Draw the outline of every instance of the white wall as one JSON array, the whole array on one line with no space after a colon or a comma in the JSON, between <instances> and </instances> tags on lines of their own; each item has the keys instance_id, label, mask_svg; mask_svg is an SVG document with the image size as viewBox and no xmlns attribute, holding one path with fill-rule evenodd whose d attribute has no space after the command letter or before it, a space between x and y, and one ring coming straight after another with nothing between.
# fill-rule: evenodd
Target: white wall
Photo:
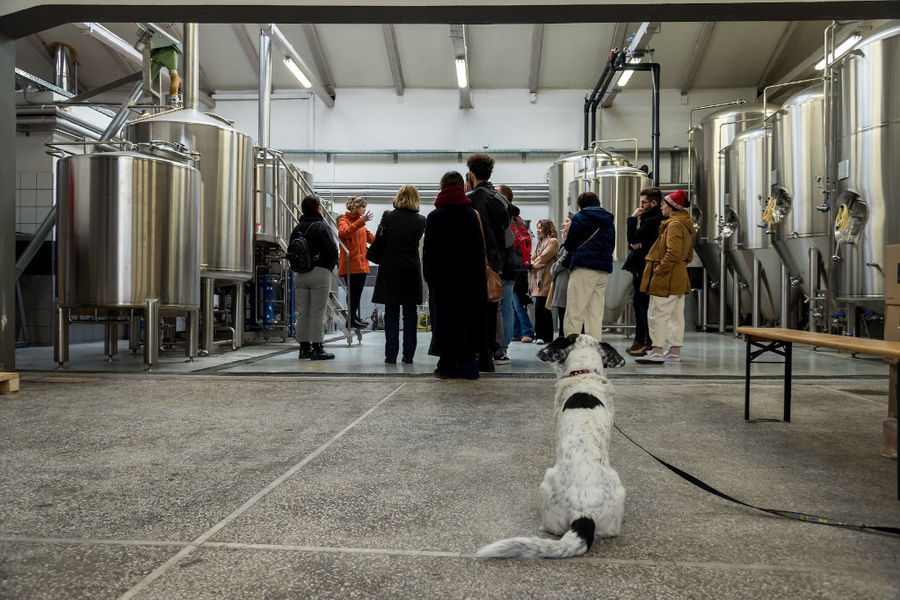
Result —
<instances>
[{"instance_id":1,"label":"white wall","mask_svg":"<svg viewBox=\"0 0 900 600\"><path fill-rule=\"evenodd\" d=\"M473 90L474 110L459 110L457 90L408 89L399 99L392 89L338 89L335 106L329 109L316 99L288 99L272 101L271 147L284 149L359 150L410 149L420 150L531 149L578 150L583 140L583 114L584 90L551 90L539 92L536 104L530 103L527 90ZM290 160L313 174L316 182L435 182L445 170L465 168L454 156L414 157L399 155L396 165L391 155L335 156L328 163L323 155L312 159L296 155ZM682 99L678 90L662 90L660 106L661 147L686 147L690 107L743 97L752 101L756 91L748 89L701 90ZM650 148L651 98L650 90L627 90L619 95L611 109L600 109L598 116L598 138L638 137L640 146ZM523 163L519 155L498 156L495 180L520 183L543 183L554 156L531 156ZM219 101L214 111L234 121L237 127L257 138L257 103L253 101ZM660 168L662 180L667 180L668 169Z\"/></svg>"}]
</instances>

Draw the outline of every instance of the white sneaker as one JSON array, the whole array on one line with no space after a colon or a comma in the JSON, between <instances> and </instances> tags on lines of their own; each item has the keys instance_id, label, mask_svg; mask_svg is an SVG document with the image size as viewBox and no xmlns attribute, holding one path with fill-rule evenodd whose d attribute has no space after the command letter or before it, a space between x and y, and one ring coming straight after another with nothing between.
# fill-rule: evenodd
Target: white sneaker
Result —
<instances>
[{"instance_id":1,"label":"white sneaker","mask_svg":"<svg viewBox=\"0 0 900 600\"><path fill-rule=\"evenodd\" d=\"M643 356L636 359L635 362L641 364L648 364L661 365L665 363L666 359L664 355L660 353L653 352L651 351Z\"/></svg>"},{"instance_id":2,"label":"white sneaker","mask_svg":"<svg viewBox=\"0 0 900 600\"><path fill-rule=\"evenodd\" d=\"M671 362L678 363L682 361L680 353L674 353L668 352L663 355L664 361L668 363Z\"/></svg>"}]
</instances>

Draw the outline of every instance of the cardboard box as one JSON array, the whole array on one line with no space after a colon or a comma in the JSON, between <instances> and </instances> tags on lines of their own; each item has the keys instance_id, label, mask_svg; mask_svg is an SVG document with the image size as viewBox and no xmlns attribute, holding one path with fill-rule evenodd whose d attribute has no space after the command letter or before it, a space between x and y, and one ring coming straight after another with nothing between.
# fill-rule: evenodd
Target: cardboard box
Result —
<instances>
[{"instance_id":1,"label":"cardboard box","mask_svg":"<svg viewBox=\"0 0 900 600\"><path fill-rule=\"evenodd\" d=\"M900 244L894 245L885 245L885 265L884 269L885 283L885 299L887 304L900 305Z\"/></svg>"},{"instance_id":2,"label":"cardboard box","mask_svg":"<svg viewBox=\"0 0 900 600\"><path fill-rule=\"evenodd\" d=\"M884 328L884 339L887 341L900 341L900 305L896 304L887 304L886 306Z\"/></svg>"}]
</instances>

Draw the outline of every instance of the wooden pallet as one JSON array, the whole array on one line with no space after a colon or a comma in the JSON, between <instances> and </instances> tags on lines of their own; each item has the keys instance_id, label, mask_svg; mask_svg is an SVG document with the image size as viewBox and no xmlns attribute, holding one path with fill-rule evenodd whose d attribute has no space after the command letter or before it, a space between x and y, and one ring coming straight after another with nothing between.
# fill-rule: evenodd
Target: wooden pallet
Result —
<instances>
[{"instance_id":1,"label":"wooden pallet","mask_svg":"<svg viewBox=\"0 0 900 600\"><path fill-rule=\"evenodd\" d=\"M12 372L0 372L0 394L5 394L19 391L19 377L18 373Z\"/></svg>"}]
</instances>

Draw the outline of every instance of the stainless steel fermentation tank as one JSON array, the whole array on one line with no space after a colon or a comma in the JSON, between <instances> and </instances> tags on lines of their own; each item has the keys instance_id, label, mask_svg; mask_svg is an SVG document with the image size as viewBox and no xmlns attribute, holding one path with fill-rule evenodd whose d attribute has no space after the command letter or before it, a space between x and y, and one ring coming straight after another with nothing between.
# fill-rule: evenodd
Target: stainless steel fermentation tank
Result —
<instances>
[{"instance_id":1,"label":"stainless steel fermentation tank","mask_svg":"<svg viewBox=\"0 0 900 600\"><path fill-rule=\"evenodd\" d=\"M300 211L300 205L303 197L314 193L311 183L312 179L310 174L284 162L258 156L254 168L254 242L280 247L284 251Z\"/></svg>"},{"instance_id":2,"label":"stainless steel fermentation tank","mask_svg":"<svg viewBox=\"0 0 900 600\"><path fill-rule=\"evenodd\" d=\"M627 158L599 149L567 155L556 161L550 170L551 190L551 209L557 203L562 204L560 196L564 190L566 201L559 225L563 223L567 212L577 213L577 196L586 191L593 191L598 195L602 207L613 214L616 234L613 261L613 272L609 274L605 298L604 321L613 322L621 319L631 299L632 285L632 275L621 268L629 252L627 241L627 219L639 205L641 190L650 186L652 182L645 172L631 166ZM572 177L563 185L562 177ZM554 200L555 194L560 200Z\"/></svg>"},{"instance_id":3,"label":"stainless steel fermentation tank","mask_svg":"<svg viewBox=\"0 0 900 600\"><path fill-rule=\"evenodd\" d=\"M738 296L738 304L750 305L749 281L738 282L735 289L731 284L731 278L722 261L723 248L721 242L722 228L725 224L725 162L722 151L731 144L735 136L743 131L763 124L763 108L752 104L711 112L689 131L692 171L691 215L695 223L694 248L712 282L712 287L719 290L719 330L725 331L725 306L730 307L736 314L735 296ZM740 290L739 294L728 294L728 288Z\"/></svg>"},{"instance_id":4,"label":"stainless steel fermentation tank","mask_svg":"<svg viewBox=\"0 0 900 600\"><path fill-rule=\"evenodd\" d=\"M629 162L625 157L617 154L599 154L595 159L594 152L580 151L559 157L548 170L548 178L550 210L550 217L559 229L565 221L569 213L577 212L576 202L578 194L576 184L578 174L583 172L597 160L600 166L628 166Z\"/></svg>"},{"instance_id":5,"label":"stainless steel fermentation tank","mask_svg":"<svg viewBox=\"0 0 900 600\"><path fill-rule=\"evenodd\" d=\"M900 57L900 25L894 24L867 37L842 59L837 69L838 108L837 167L838 194L836 201L834 288L836 302L884 313L885 245L900 243L900 156L900 78L897 73ZM852 329L856 321L847 319Z\"/></svg>"},{"instance_id":6,"label":"stainless steel fermentation tank","mask_svg":"<svg viewBox=\"0 0 900 600\"><path fill-rule=\"evenodd\" d=\"M89 321L107 323L107 356L115 355L118 323L129 323L135 328L135 311L145 311L145 361L150 367L157 361L159 315L178 314L189 316L187 355L196 356L196 317L200 301L200 247L199 243L201 182L199 171L188 162L172 159L178 155L153 144L143 148L149 153L129 151L101 152L61 158L57 164L57 208L59 317L57 325L56 361L62 364L68 361L68 325L72 316L86 316Z\"/></svg>"},{"instance_id":7,"label":"stainless steel fermentation tank","mask_svg":"<svg viewBox=\"0 0 900 600\"><path fill-rule=\"evenodd\" d=\"M163 140L182 144L201 154L199 167L203 185L201 205L200 250L202 289L203 348L208 354L212 349L216 330L230 332L230 339L219 340L236 348L242 346L244 314L242 283L253 277L253 235L254 213L253 190L253 159L251 139L222 118L190 108L186 108L137 119L126 127L125 135L130 141L141 142ZM214 305L218 297L218 310Z\"/></svg>"},{"instance_id":8,"label":"stainless steel fermentation tank","mask_svg":"<svg viewBox=\"0 0 900 600\"><path fill-rule=\"evenodd\" d=\"M789 97L778 112L770 120L772 133L770 173L771 223L772 243L788 271L792 288L801 290L810 305L812 315L817 314L816 299L820 293L829 288L828 276L831 253L828 229L832 226L828 211L824 204L823 191L825 171L824 158L824 96L821 84L803 90ZM817 329L816 319L812 318L809 324L810 329Z\"/></svg>"},{"instance_id":9,"label":"stainless steel fermentation tank","mask_svg":"<svg viewBox=\"0 0 900 600\"><path fill-rule=\"evenodd\" d=\"M768 227L763 218L768 202L768 192L766 188L767 160L770 151L771 137L767 128L761 126L746 130L736 135L729 146L724 149L726 173L725 183L724 226L721 231L722 240L727 258L739 281L748 283L752 301L751 315L754 326L779 323L782 319L782 293L790 294L790 290L785 289L785 279L780 258L771 241Z\"/></svg>"},{"instance_id":10,"label":"stainless steel fermentation tank","mask_svg":"<svg viewBox=\"0 0 900 600\"><path fill-rule=\"evenodd\" d=\"M186 109L167 112L133 121L126 127L125 136L133 142L149 142L156 139L180 143L201 154L199 166L203 185L200 244L203 277L236 282L248 280L252 275L253 263L252 238L253 231L252 170L253 160L251 139L222 119L198 111Z\"/></svg>"}]
</instances>

